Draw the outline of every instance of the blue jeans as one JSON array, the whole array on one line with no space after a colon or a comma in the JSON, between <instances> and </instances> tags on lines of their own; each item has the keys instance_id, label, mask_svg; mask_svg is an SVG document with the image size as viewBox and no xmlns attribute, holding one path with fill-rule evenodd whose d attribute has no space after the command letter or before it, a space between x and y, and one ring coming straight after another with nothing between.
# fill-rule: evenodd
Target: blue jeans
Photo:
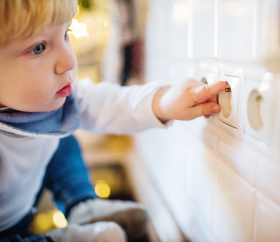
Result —
<instances>
[{"instance_id":1,"label":"blue jeans","mask_svg":"<svg viewBox=\"0 0 280 242\"><path fill-rule=\"evenodd\" d=\"M93 199L97 197L89 178L87 168L84 163L79 145L75 138L72 135L60 140L59 146L48 165L46 171L42 186L38 193L34 207L36 206L41 196L44 189L46 188L50 190L53 196L54 201L57 206L65 215L67 217L72 207L82 201L89 199ZM33 217L32 211L24 217L20 222L8 230L0 232L0 242L41 242L52 241L41 235L36 235L30 236L28 233L28 229Z\"/></svg>"}]
</instances>

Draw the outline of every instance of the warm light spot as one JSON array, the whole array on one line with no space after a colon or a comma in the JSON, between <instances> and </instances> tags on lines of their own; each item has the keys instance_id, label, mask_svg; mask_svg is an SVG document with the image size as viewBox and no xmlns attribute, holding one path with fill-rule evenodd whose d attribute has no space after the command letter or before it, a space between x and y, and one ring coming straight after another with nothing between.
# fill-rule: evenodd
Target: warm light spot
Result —
<instances>
[{"instance_id":1,"label":"warm light spot","mask_svg":"<svg viewBox=\"0 0 280 242\"><path fill-rule=\"evenodd\" d=\"M85 23L79 23L78 20L74 19L73 18L71 25L69 29L71 30L73 35L75 36L73 37L79 38L84 37L88 37L89 35L87 31L87 27Z\"/></svg>"},{"instance_id":2,"label":"warm light spot","mask_svg":"<svg viewBox=\"0 0 280 242\"><path fill-rule=\"evenodd\" d=\"M185 4L183 3L180 3L176 4L173 8L173 19L177 22L181 24L186 24L188 21L188 6Z\"/></svg>"},{"instance_id":3,"label":"warm light spot","mask_svg":"<svg viewBox=\"0 0 280 242\"><path fill-rule=\"evenodd\" d=\"M97 195L101 198L108 198L110 194L111 190L108 184L104 181L100 180L101 181L97 181L95 187L95 191Z\"/></svg>"},{"instance_id":4,"label":"warm light spot","mask_svg":"<svg viewBox=\"0 0 280 242\"><path fill-rule=\"evenodd\" d=\"M62 212L58 211L55 211L53 214L53 221L56 227L61 228L63 228L67 226L67 221L64 216Z\"/></svg>"},{"instance_id":5,"label":"warm light spot","mask_svg":"<svg viewBox=\"0 0 280 242\"><path fill-rule=\"evenodd\" d=\"M74 19L73 18L70 26L69 29L72 30L78 25L78 20Z\"/></svg>"},{"instance_id":6,"label":"warm light spot","mask_svg":"<svg viewBox=\"0 0 280 242\"><path fill-rule=\"evenodd\" d=\"M106 29L110 28L111 24L111 23L110 19L107 18L105 19L103 24L105 29Z\"/></svg>"},{"instance_id":7,"label":"warm light spot","mask_svg":"<svg viewBox=\"0 0 280 242\"><path fill-rule=\"evenodd\" d=\"M108 22L108 20L106 18L104 21L104 28L107 28Z\"/></svg>"}]
</instances>

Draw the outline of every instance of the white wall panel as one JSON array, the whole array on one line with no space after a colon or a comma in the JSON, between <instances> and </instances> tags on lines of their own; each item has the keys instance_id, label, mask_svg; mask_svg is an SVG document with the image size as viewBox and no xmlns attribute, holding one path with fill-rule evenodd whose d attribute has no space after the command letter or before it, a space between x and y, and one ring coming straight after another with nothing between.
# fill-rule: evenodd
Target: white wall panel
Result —
<instances>
[{"instance_id":1,"label":"white wall panel","mask_svg":"<svg viewBox=\"0 0 280 242\"><path fill-rule=\"evenodd\" d=\"M186 60L188 56L188 47L189 43L188 32L189 34L188 28L190 20L190 8L189 1L187 0L172 0L171 2L170 0L170 5L168 15L169 25L165 26L165 27L169 28L169 50L170 56L180 59Z\"/></svg>"},{"instance_id":2,"label":"white wall panel","mask_svg":"<svg viewBox=\"0 0 280 242\"><path fill-rule=\"evenodd\" d=\"M167 82L169 81L168 78L169 63L167 58L152 56L146 64L146 80L147 82L154 81L160 81Z\"/></svg>"},{"instance_id":3,"label":"white wall panel","mask_svg":"<svg viewBox=\"0 0 280 242\"><path fill-rule=\"evenodd\" d=\"M272 14L270 10L272 8L274 8L271 4L272 1L266 1L258 0L257 2L258 6L257 7L257 11L255 16L256 22L255 28L256 34L256 43L255 50L253 50L256 54L257 59L261 60L262 59L266 58L268 51L269 42L271 41L269 35L271 29L274 33L273 35L275 36L275 30L272 30L274 28L278 29L277 28L270 19L271 14Z\"/></svg>"},{"instance_id":4,"label":"white wall panel","mask_svg":"<svg viewBox=\"0 0 280 242\"><path fill-rule=\"evenodd\" d=\"M272 74L270 70L279 70L280 36L280 4L277 0L150 0L150 16L147 28L146 51L146 81L161 80L174 84L187 77L197 78L200 82L204 77L209 84L219 81L228 81L231 87L231 94L223 97L224 92L220 95L221 113L208 119L203 117L195 120L177 122L167 130L150 130L135 136L137 151L155 185L183 232L191 241L208 242L279 241L280 212L280 125L279 73ZM232 111L226 113L228 106Z\"/></svg>"},{"instance_id":5,"label":"white wall panel","mask_svg":"<svg viewBox=\"0 0 280 242\"><path fill-rule=\"evenodd\" d=\"M280 173L280 169L279 164L276 163L264 158L263 157L259 163L257 177L257 184L260 191L261 192L277 203L280 204L280 192L279 194L280 188L280 181L279 177Z\"/></svg>"},{"instance_id":6,"label":"white wall panel","mask_svg":"<svg viewBox=\"0 0 280 242\"><path fill-rule=\"evenodd\" d=\"M215 13L216 9L215 0L194 0L193 3L193 57L202 57L213 58L218 56L215 52L215 41L217 41L216 35L218 26L214 24L216 24Z\"/></svg>"},{"instance_id":7,"label":"white wall panel","mask_svg":"<svg viewBox=\"0 0 280 242\"><path fill-rule=\"evenodd\" d=\"M254 38L254 34L255 22L254 13L257 9L257 0L220 0L220 17L219 26L220 30L219 35L219 51L220 53L219 58L226 60L245 61L250 61L255 59L253 48L255 44L256 38Z\"/></svg>"},{"instance_id":8,"label":"white wall panel","mask_svg":"<svg viewBox=\"0 0 280 242\"><path fill-rule=\"evenodd\" d=\"M165 158L168 162L167 168L168 170L166 181L167 179L170 187L166 188L168 192L165 197L168 202L169 207L172 208L173 216L176 217L180 224L185 224L188 222L189 216L181 211L188 209L190 212L190 204L189 199L191 195L193 186L192 175L192 158L191 158L193 154L190 149L192 146L192 141L189 137L182 134L180 126L175 122L169 130L169 134L170 148L169 156Z\"/></svg>"},{"instance_id":9,"label":"white wall panel","mask_svg":"<svg viewBox=\"0 0 280 242\"><path fill-rule=\"evenodd\" d=\"M259 13L257 14L258 26L261 27L258 38L259 40L259 45L257 49L260 53L262 60L266 58L268 54L270 60L267 66L270 71L274 71L279 73L280 70L278 65L280 53L280 44L279 40L280 30L280 23L279 19L280 11L280 1L276 0L263 1L259 0L259 8L258 6ZM277 58L277 60L274 59Z\"/></svg>"},{"instance_id":10,"label":"white wall panel","mask_svg":"<svg viewBox=\"0 0 280 242\"><path fill-rule=\"evenodd\" d=\"M167 19L168 13L168 1L166 0L154 0L150 2L150 7L148 20L150 24L147 27L147 42L151 43L147 47L147 53L152 54L154 54L158 56L162 56L166 54L166 50L169 46L168 29L166 26L168 26L168 17Z\"/></svg>"},{"instance_id":11,"label":"white wall panel","mask_svg":"<svg viewBox=\"0 0 280 242\"><path fill-rule=\"evenodd\" d=\"M199 217L194 217L192 221L191 222L189 235L192 239L192 241L198 242L202 242L209 241L214 242L215 240L214 235L213 237L212 231L210 231L208 227L203 224L199 219L196 219Z\"/></svg>"},{"instance_id":12,"label":"white wall panel","mask_svg":"<svg viewBox=\"0 0 280 242\"><path fill-rule=\"evenodd\" d=\"M217 157L224 162L225 162L233 169L253 184L255 183L255 176L257 164L256 156L250 152L242 153L238 148L238 144L236 148L235 146L234 148L233 144L228 144L225 142L221 140L218 141L218 146Z\"/></svg>"},{"instance_id":13,"label":"white wall panel","mask_svg":"<svg viewBox=\"0 0 280 242\"><path fill-rule=\"evenodd\" d=\"M261 242L265 241L274 242L280 241L280 219L279 221L280 213L280 206L277 204L268 199L264 196L262 194L258 194L257 196L256 203L256 210L254 238L254 242Z\"/></svg>"},{"instance_id":14,"label":"white wall panel","mask_svg":"<svg viewBox=\"0 0 280 242\"><path fill-rule=\"evenodd\" d=\"M214 227L214 232L216 236L218 241L236 242L237 241L252 241L253 235L253 226L254 204L255 200L254 193L254 189L247 184L229 169L220 162L218 162L217 167L217 188L216 197Z\"/></svg>"},{"instance_id":15,"label":"white wall panel","mask_svg":"<svg viewBox=\"0 0 280 242\"><path fill-rule=\"evenodd\" d=\"M168 67L169 72L167 78L170 83L175 83L180 81L186 79L186 77L194 77L195 70L196 66L193 63L189 62L171 61Z\"/></svg>"},{"instance_id":16,"label":"white wall panel","mask_svg":"<svg viewBox=\"0 0 280 242\"><path fill-rule=\"evenodd\" d=\"M215 187L216 175L216 158L214 154L208 147L201 144L197 144L194 151L196 155L193 164L193 197L192 197L194 204L194 210L197 216L201 218L202 222L207 226L209 231L213 231L214 215L214 208L213 210L214 204Z\"/></svg>"}]
</instances>

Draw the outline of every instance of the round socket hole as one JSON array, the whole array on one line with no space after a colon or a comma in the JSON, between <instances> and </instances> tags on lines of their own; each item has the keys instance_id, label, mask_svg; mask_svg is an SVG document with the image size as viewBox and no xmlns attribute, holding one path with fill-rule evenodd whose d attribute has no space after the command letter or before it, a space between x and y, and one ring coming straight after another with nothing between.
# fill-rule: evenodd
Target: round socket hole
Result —
<instances>
[{"instance_id":1,"label":"round socket hole","mask_svg":"<svg viewBox=\"0 0 280 242\"><path fill-rule=\"evenodd\" d=\"M208 84L207 80L204 76L201 80L202 83L207 84Z\"/></svg>"},{"instance_id":2,"label":"round socket hole","mask_svg":"<svg viewBox=\"0 0 280 242\"><path fill-rule=\"evenodd\" d=\"M259 130L261 129L263 125L264 115L264 104L263 99L261 95L257 90L253 90L250 94L248 99L247 108L247 113L249 122L251 126L254 130Z\"/></svg>"},{"instance_id":3,"label":"round socket hole","mask_svg":"<svg viewBox=\"0 0 280 242\"><path fill-rule=\"evenodd\" d=\"M231 106L232 98L231 88L227 88L226 90L220 92L219 95L219 103L221 110L222 113L225 118L227 118L231 115L232 109L232 104Z\"/></svg>"}]
</instances>

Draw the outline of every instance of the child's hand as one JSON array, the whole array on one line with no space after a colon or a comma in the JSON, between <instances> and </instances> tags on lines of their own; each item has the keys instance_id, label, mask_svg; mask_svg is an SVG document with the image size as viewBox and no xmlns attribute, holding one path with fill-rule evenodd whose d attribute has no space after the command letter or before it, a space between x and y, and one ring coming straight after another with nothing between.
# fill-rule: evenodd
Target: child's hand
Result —
<instances>
[{"instance_id":1,"label":"child's hand","mask_svg":"<svg viewBox=\"0 0 280 242\"><path fill-rule=\"evenodd\" d=\"M153 101L153 110L155 114L160 121L165 122L171 119L184 120L191 120L201 116L210 117L211 114L220 112L220 107L217 101L219 92L224 90L229 87L228 83L223 81L218 82L214 84L206 85L198 81L191 79L185 80L167 88L160 89L156 95Z\"/></svg>"}]
</instances>

